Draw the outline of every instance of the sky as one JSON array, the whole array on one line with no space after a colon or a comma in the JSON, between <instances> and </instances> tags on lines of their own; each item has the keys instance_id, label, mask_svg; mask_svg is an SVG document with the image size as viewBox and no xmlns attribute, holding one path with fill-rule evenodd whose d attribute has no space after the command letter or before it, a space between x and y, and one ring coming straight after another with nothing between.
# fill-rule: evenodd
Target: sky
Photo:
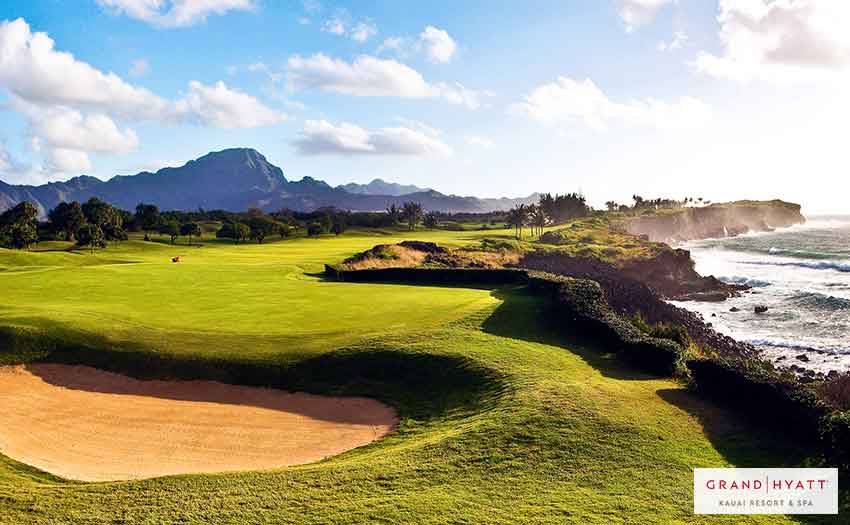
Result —
<instances>
[{"instance_id":1,"label":"sky","mask_svg":"<svg viewBox=\"0 0 850 525\"><path fill-rule=\"evenodd\" d=\"M488 197L581 191L597 207L610 200L627 203L635 193L647 197L699 197L716 202L744 198L781 198L803 204L805 213L850 213L847 141L850 100L850 2L843 0L444 0L421 2L389 0L5 0L0 7L0 180L12 184L40 184L85 174L101 178L181 165L208 152L233 147L255 147L294 181L308 175L334 185L380 178L454 194Z\"/></svg>"}]
</instances>

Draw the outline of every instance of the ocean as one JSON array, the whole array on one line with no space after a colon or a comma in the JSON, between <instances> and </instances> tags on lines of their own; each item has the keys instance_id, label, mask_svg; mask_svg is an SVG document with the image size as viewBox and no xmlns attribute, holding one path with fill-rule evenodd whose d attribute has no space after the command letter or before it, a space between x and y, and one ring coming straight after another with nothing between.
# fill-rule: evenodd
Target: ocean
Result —
<instances>
[{"instance_id":1,"label":"ocean","mask_svg":"<svg viewBox=\"0 0 850 525\"><path fill-rule=\"evenodd\" d=\"M767 233L755 233L729 238L694 241L680 247L690 250L698 272L703 275L713 275L725 282L749 285L753 288L740 297L717 303L701 302L677 302L673 304L699 313L720 332L763 349L765 356L781 366L795 365L823 372L850 370L850 216L809 217L806 224ZM753 310L760 305L768 307L768 312L757 314Z\"/></svg>"}]
</instances>

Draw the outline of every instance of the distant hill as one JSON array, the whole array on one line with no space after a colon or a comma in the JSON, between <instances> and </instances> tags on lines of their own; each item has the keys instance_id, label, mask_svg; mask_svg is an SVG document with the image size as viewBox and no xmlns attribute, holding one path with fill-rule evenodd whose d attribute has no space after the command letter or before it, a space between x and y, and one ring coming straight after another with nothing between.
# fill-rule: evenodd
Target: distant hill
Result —
<instances>
[{"instance_id":1,"label":"distant hill","mask_svg":"<svg viewBox=\"0 0 850 525\"><path fill-rule=\"evenodd\" d=\"M430 188L423 188L413 185L404 185L385 181L379 178L377 178L366 184L350 183L336 187L349 193L369 195L380 195L399 196L430 191Z\"/></svg>"},{"instance_id":2,"label":"distant hill","mask_svg":"<svg viewBox=\"0 0 850 525\"><path fill-rule=\"evenodd\" d=\"M518 199L486 199L448 195L432 190L386 182L378 179L366 185L355 185L349 192L345 186L333 187L322 181L307 176L298 181L288 181L281 169L269 163L263 155L252 149L238 148L209 153L180 167L159 169L156 173L144 172L135 175L114 177L107 181L88 176L79 176L64 182L55 182L39 186L9 185L0 181L0 212L24 200L34 203L42 215L62 201L84 201L95 196L123 209L132 210L140 202L155 204L164 210L222 209L232 211L243 211L250 207L257 207L269 211L286 208L298 211L311 211L325 206L356 211L377 211L404 200L418 201L427 211L458 212L485 212L509 209L517 204L537 202L537 194ZM383 188L389 193L371 193Z\"/></svg>"}]
</instances>

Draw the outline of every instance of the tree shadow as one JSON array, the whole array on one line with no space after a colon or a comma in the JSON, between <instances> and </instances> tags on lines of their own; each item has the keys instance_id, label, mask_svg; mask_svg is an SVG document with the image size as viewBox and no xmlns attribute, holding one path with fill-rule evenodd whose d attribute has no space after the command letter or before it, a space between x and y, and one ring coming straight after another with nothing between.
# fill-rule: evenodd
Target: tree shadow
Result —
<instances>
[{"instance_id":1,"label":"tree shadow","mask_svg":"<svg viewBox=\"0 0 850 525\"><path fill-rule=\"evenodd\" d=\"M558 347L575 354L606 377L625 380L644 380L658 378L659 376L644 372L620 360L614 350L600 347L600 343L586 336L571 326L569 322L555 315L550 301L536 295L524 286L514 286L495 289L492 294L502 302L484 322L482 327L485 332L503 337Z\"/></svg>"},{"instance_id":2,"label":"tree shadow","mask_svg":"<svg viewBox=\"0 0 850 525\"><path fill-rule=\"evenodd\" d=\"M662 399L686 412L699 421L706 436L715 448L729 463L739 468L775 468L820 467L820 459L812 444L769 425L750 419L746 415L712 400L701 397L690 391L681 389L662 389L657 392ZM848 523L847 517L823 515L788 515L789 518L799 523L819 524ZM840 495L840 512L847 513L850 496L844 489Z\"/></svg>"}]
</instances>

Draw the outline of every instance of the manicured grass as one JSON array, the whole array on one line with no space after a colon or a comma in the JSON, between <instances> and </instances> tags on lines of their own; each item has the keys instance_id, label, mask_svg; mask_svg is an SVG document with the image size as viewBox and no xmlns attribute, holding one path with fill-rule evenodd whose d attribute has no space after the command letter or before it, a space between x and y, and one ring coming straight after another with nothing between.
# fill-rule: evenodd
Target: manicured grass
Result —
<instances>
[{"instance_id":1,"label":"manicured grass","mask_svg":"<svg viewBox=\"0 0 850 525\"><path fill-rule=\"evenodd\" d=\"M796 523L790 516L718 518L691 515L692 468L700 466L786 466L804 460L798 445L753 427L737 416L689 393L676 382L635 372L581 339L564 336L544 314L544 304L520 287L500 290L324 282L318 274L324 262L336 262L376 244L413 238L457 245L472 243L495 232L389 232L382 236L356 231L342 236L237 246L216 242L193 248L131 241L94 254L0 252L1 325L16 343L0 351L0 362L19 362L39 358L90 363L140 376L210 377L326 393L368 395L397 406L402 420L397 431L379 442L315 464L273 471L220 475L189 475L134 482L84 484L60 480L0 456L0 523L316 523L339 522L429 523ZM184 263L171 264L171 255L183 255Z\"/></svg>"}]
</instances>

